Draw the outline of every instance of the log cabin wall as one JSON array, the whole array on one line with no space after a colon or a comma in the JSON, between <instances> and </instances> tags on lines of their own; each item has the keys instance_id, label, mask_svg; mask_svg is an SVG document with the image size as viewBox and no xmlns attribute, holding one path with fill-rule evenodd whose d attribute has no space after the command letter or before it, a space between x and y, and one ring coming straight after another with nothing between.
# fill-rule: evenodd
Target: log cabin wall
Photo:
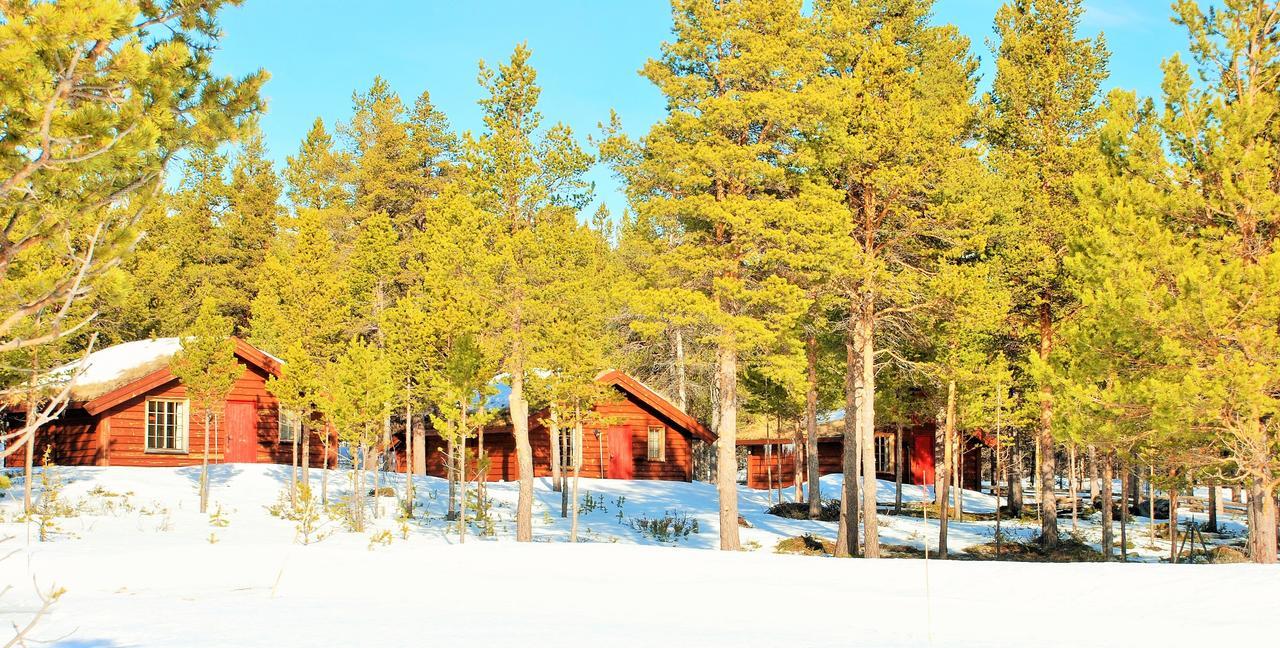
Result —
<instances>
[{"instance_id":1,"label":"log cabin wall","mask_svg":"<svg viewBox=\"0 0 1280 648\"><path fill-rule=\"evenodd\" d=\"M188 410L188 440L186 450L181 452L146 451L146 401L153 399L187 399L186 388L173 378L162 385L130 398L92 416L80 408L70 409L64 417L46 426L36 437L37 457L46 443L53 443L55 461L62 465L172 466L199 465L203 457L204 430L202 413ZM257 439L254 461L260 463L292 464L292 444L279 439L279 403L266 388L267 372L256 366L248 364L233 386L226 401L252 403ZM210 438L210 462L223 463L226 447L226 425L220 420L216 436ZM320 467L323 457L323 446L317 434L310 436L311 465ZM7 465L22 465L22 452L8 458ZM336 444L332 444L329 465L336 465Z\"/></svg>"},{"instance_id":2,"label":"log cabin wall","mask_svg":"<svg viewBox=\"0 0 1280 648\"><path fill-rule=\"evenodd\" d=\"M51 459L57 465L96 465L100 463L99 422L81 408L69 408L62 417L38 430L34 438L34 465L40 466L46 446L51 449ZM5 458L5 465L9 467L23 467L25 460L25 451L21 450ZM7 417L5 422L9 429L21 428L24 416L15 413Z\"/></svg>"},{"instance_id":3,"label":"log cabin wall","mask_svg":"<svg viewBox=\"0 0 1280 648\"><path fill-rule=\"evenodd\" d=\"M692 480L692 439L669 420L625 392L620 392L623 396L618 400L597 404L594 410L603 420L602 424L586 426L583 431L581 476L587 478L611 478L609 440L611 430L625 429L630 439L633 464L633 479L687 481ZM484 439L484 449L490 460L487 481L511 481L519 478L514 440L509 424L486 429ZM530 435L535 477L551 476L551 435L542 414L531 415ZM429 431L427 437L426 474L438 477L445 477L446 445L442 438ZM648 431L650 427L662 427L665 441L665 461L648 460ZM404 470L403 452L397 455L397 470ZM468 439L467 448L474 452L479 439ZM476 470L473 462L468 470Z\"/></svg>"},{"instance_id":4,"label":"log cabin wall","mask_svg":"<svg viewBox=\"0 0 1280 648\"><path fill-rule=\"evenodd\" d=\"M936 428L930 424L903 428L903 483L928 485L934 482L933 440ZM763 442L755 440L741 443L748 447L747 474L747 487L758 489L779 488L778 448L779 442L774 442L766 458ZM819 474L823 476L843 472L843 439L839 437L819 437ZM795 481L793 456L784 452L781 471L781 486L785 488L794 485ZM896 476L891 472L877 472L878 478L892 481ZM892 438L892 434L882 429L876 435ZM807 479L807 474L801 474L799 478L802 483Z\"/></svg>"}]
</instances>

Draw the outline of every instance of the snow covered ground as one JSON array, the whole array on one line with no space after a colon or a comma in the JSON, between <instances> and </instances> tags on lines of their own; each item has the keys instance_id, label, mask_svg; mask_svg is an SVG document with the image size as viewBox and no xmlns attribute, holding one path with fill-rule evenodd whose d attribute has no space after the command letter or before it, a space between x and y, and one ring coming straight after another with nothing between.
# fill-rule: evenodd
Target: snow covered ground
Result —
<instances>
[{"instance_id":1,"label":"snow covered ground","mask_svg":"<svg viewBox=\"0 0 1280 648\"><path fill-rule=\"evenodd\" d=\"M710 484L583 479L581 494L598 506L581 518L583 545L568 544L568 523L558 517L560 499L545 479L537 483L533 545L512 543L515 484L489 485L496 504L495 538L469 537L462 546L443 517L447 490L441 479L417 478L420 514L404 529L388 514L367 533L349 533L327 522L328 537L307 547L294 543L295 524L268 514L288 479L287 466L225 465L214 468L210 516L198 513L197 468L61 468L64 498L79 514L58 520L62 533L51 542L36 542L34 525L18 521L21 488L0 499L0 553L17 552L1 563L0 627L24 622L38 606L35 587L64 586L67 592L33 635L59 646L237 646L562 645L833 646L1048 646L1218 643L1279 637L1280 568L1248 565L1056 564L905 560L850 560L774 554L776 541L808 532L834 539L834 524L767 516L769 494L743 488L739 505L752 528L741 529L748 552L718 553L716 492ZM903 516L883 518L879 532L884 543L936 547L936 521ZM699 533L662 543L636 529L635 521L678 512L698 521ZM951 550L991 541L993 522L953 523ZM992 511L995 501L983 494L967 492L967 511ZM1168 548L1145 549L1145 527L1136 523L1138 552L1153 559ZM928 488L906 487L907 501L929 498ZM377 528L392 530L390 545L370 542ZM1035 535L1030 524L1005 525L1017 536ZM823 479L824 493L837 494L839 475ZM881 483L878 499L892 502L892 484ZM330 489L342 493L346 478L335 472ZM1083 534L1097 533L1096 523L1085 522Z\"/></svg>"}]
</instances>

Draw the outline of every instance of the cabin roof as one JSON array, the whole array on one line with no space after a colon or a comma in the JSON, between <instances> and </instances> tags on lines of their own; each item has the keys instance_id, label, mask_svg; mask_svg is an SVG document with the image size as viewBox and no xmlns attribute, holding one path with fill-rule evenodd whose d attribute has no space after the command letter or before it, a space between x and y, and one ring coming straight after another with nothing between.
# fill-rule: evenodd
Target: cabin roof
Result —
<instances>
[{"instance_id":1,"label":"cabin roof","mask_svg":"<svg viewBox=\"0 0 1280 648\"><path fill-rule=\"evenodd\" d=\"M717 436L693 417L657 392L638 380L619 370L607 370L598 375L596 381L611 384L635 397L696 437L703 441L710 443L715 441Z\"/></svg>"},{"instance_id":2,"label":"cabin roof","mask_svg":"<svg viewBox=\"0 0 1280 648\"><path fill-rule=\"evenodd\" d=\"M96 413L127 399L168 383L176 378L169 370L169 362L181 349L180 338L168 337L133 341L115 345L93 352L87 357L54 369L49 374L49 381L54 384L63 384L70 378L70 400L81 405L91 413ZM238 338L233 338L238 358L272 375L279 375L282 367L281 361Z\"/></svg>"}]
</instances>

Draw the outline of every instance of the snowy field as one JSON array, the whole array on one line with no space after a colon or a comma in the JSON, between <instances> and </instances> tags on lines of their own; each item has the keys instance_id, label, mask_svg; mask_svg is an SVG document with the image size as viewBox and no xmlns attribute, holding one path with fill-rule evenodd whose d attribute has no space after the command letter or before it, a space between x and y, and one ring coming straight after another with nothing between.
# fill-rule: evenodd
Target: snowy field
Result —
<instances>
[{"instance_id":1,"label":"snowy field","mask_svg":"<svg viewBox=\"0 0 1280 648\"><path fill-rule=\"evenodd\" d=\"M0 627L24 623L39 606L36 587L64 586L66 593L32 635L55 646L398 646L404 645L643 646L1119 646L1270 642L1280 635L1280 568L1253 565L1061 564L920 560L849 560L775 554L776 541L808 532L834 539L834 524L770 517L766 492L743 489L739 506L752 528L743 528L744 553L718 553L715 488L701 483L582 480L582 494L598 507L581 518L583 545L568 544L568 521L558 518L560 497L544 479L537 483L533 545L511 542L516 485L493 483L495 538L469 537L463 546L443 518L447 488L441 479L417 478L419 516L403 527L388 514L366 533L348 533L327 521L324 540L306 547L295 543L295 524L269 515L290 469L266 465L215 466L209 516L198 513L197 468L60 468L64 499L78 514L58 520L61 533L50 542L37 542L34 524L19 521L20 487L0 499L0 556L13 552L0 566ZM936 520L887 516L879 526L883 543L936 548ZM698 522L698 533L663 543L637 530L635 521L679 512ZM993 522L952 523L951 551L992 541ZM1131 526L1137 552L1152 561L1168 547L1147 548L1144 521ZM967 491L966 510L993 511L991 497ZM906 487L907 501L929 498L929 489ZM1032 537L1036 529L1024 522L1009 529L1015 536ZM835 496L840 476L823 478L824 495ZM893 484L881 483L878 500L892 502ZM1081 533L1096 541L1097 523L1084 520ZM346 478L334 472L330 494L340 494ZM370 541L380 529L391 530L389 545ZM394 511L394 499L382 499L384 510ZM311 471L318 492L320 471Z\"/></svg>"}]
</instances>

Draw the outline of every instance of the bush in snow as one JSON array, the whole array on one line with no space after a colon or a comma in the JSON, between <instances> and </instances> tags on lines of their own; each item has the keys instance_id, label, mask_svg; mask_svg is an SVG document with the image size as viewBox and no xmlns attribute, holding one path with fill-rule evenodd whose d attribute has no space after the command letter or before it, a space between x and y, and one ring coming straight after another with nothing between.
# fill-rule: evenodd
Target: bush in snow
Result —
<instances>
[{"instance_id":1,"label":"bush in snow","mask_svg":"<svg viewBox=\"0 0 1280 648\"><path fill-rule=\"evenodd\" d=\"M647 537L659 542L676 542L686 537L691 533L695 534L699 533L699 521L695 518L691 518L683 512L668 512L663 517L651 519L644 517L633 518L630 523L631 527Z\"/></svg>"},{"instance_id":2,"label":"bush in snow","mask_svg":"<svg viewBox=\"0 0 1280 648\"><path fill-rule=\"evenodd\" d=\"M582 497L581 505L579 507L579 513L584 515L589 514L597 510L607 512L603 496L597 496L588 491Z\"/></svg>"},{"instance_id":3,"label":"bush in snow","mask_svg":"<svg viewBox=\"0 0 1280 648\"><path fill-rule=\"evenodd\" d=\"M292 519L296 520L296 534L295 539L302 544L307 545L323 539L325 535L318 532L321 519L322 504L315 497L308 483L300 481L297 488L297 506L293 510L294 515Z\"/></svg>"},{"instance_id":4,"label":"bush in snow","mask_svg":"<svg viewBox=\"0 0 1280 648\"><path fill-rule=\"evenodd\" d=\"M229 526L230 521L226 516L220 504L215 506L216 507L214 512L210 514L210 525L215 527L222 528Z\"/></svg>"}]
</instances>

